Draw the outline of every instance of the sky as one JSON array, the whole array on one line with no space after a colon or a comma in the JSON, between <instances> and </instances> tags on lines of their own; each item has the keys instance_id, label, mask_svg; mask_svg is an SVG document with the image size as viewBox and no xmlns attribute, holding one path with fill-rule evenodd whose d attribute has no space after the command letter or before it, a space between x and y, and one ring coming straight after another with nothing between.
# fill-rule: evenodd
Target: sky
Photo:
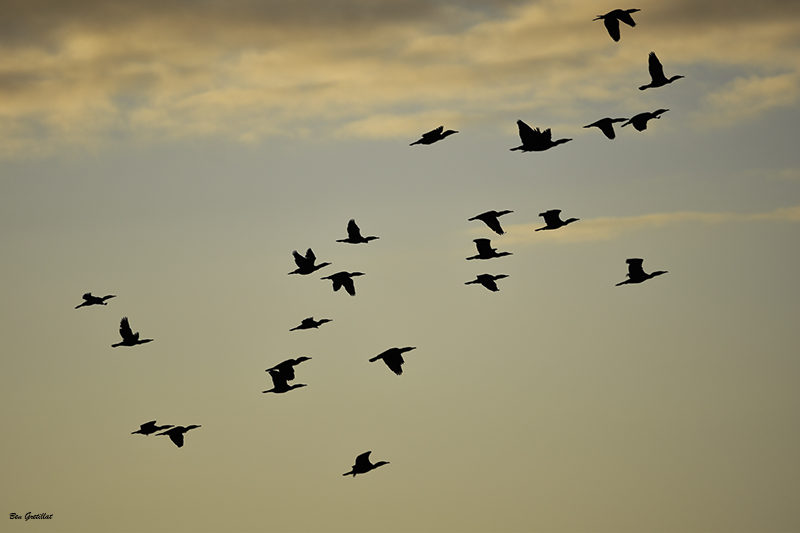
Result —
<instances>
[{"instance_id":1,"label":"sky","mask_svg":"<svg viewBox=\"0 0 800 533\"><path fill-rule=\"evenodd\" d=\"M645 0L629 6L592 1L292 1L6 0L0 4L0 238L2 253L0 364L0 530L80 532L736 532L800 530L800 281L800 3L784 0ZM571 141L543 152L520 153L517 119ZM642 132L618 125L614 141L587 125L603 117L626 117L668 108ZM265 368L304 355L295 382L308 385L282 394L261 394L273 386ZM147 421L196 427L180 449L163 436L131 434ZM628 6L640 9L615 43L595 16ZM668 86L644 91L649 52L656 51L667 76L684 75ZM311 248L328 266L309 276L293 275L292 251ZM401 377L369 359L391 347L410 346ZM353 298L320 278L342 270L362 272ZM642 258L644 270L669 272L642 284L625 284L628 258ZM367 450L389 464L354 478L341 476ZM114 348L123 315L149 344ZM469 218L488 210L503 210L504 236ZM550 208L578 221L557 230L536 232ZM513 255L471 262L478 237ZM408 145L440 124L459 132L430 146ZM377 241L357 245L342 243L350 218ZM482 273L505 274L496 293L467 283ZM85 292L117 295L105 305L75 309ZM309 316L332 319L317 330L288 331ZM24 520L25 513L53 515L50 519Z\"/></svg>"}]
</instances>

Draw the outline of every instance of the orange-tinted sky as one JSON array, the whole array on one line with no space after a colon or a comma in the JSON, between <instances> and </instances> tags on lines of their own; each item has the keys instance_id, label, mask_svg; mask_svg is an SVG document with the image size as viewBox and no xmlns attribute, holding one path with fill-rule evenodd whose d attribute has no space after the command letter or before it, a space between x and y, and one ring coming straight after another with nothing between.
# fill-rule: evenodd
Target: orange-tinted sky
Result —
<instances>
[{"instance_id":1,"label":"orange-tinted sky","mask_svg":"<svg viewBox=\"0 0 800 533\"><path fill-rule=\"evenodd\" d=\"M0 5L0 240L3 244L0 398L0 530L17 531L792 531L800 529L800 354L798 262L800 258L800 90L800 4L789 2L647 0L627 7L586 0L527 2L108 2L43 0ZM542 153L518 153L517 119L572 141ZM301 354L312 358L296 369L300 389L273 396L267 368ZM587 123L668 108L642 132L618 125L613 142ZM153 418L160 424L197 425L180 449L162 436L130 435ZM641 8L616 44L595 17L617 7ZM310 248L331 265L310 276L286 276L295 266L290 253ZM643 91L650 51L656 51L667 75L686 76L665 87ZM400 377L368 359L393 346L412 346ZM639 285L614 286L626 277L626 258L669 273ZM318 278L341 270L364 272L353 298ZM341 477L366 450L391 464L354 479ZM152 344L114 349L122 316ZM549 208L580 220L556 231L535 232ZM472 262L475 238L487 238L508 257ZM470 217L485 211L506 209L501 237ZM341 244L350 218L379 240L359 245ZM438 125L460 132L432 146L407 146ZM466 283L480 273L507 274L496 293ZM86 292L117 295L105 305L74 310ZM288 331L309 316L333 319L315 331ZM10 520L28 512L53 514L50 520Z\"/></svg>"}]
</instances>

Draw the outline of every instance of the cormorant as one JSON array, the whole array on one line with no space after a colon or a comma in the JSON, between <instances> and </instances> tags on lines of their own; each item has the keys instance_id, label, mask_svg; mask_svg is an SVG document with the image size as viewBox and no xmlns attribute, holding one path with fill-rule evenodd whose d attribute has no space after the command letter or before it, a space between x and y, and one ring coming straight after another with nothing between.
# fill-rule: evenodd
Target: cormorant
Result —
<instances>
[{"instance_id":1,"label":"cormorant","mask_svg":"<svg viewBox=\"0 0 800 533\"><path fill-rule=\"evenodd\" d=\"M639 90L644 90L648 88L654 88L661 87L685 76L680 75L675 75L668 79L665 77L662 64L658 59L655 53L651 51L648 58L648 67L651 78L651 83L639 87Z\"/></svg>"},{"instance_id":2,"label":"cormorant","mask_svg":"<svg viewBox=\"0 0 800 533\"><path fill-rule=\"evenodd\" d=\"M636 24L630 14L641 10L635 8L625 10L620 9L616 9L604 15L598 15L593 21L603 19L605 27L612 39L616 42L620 41L619 20L630 26L635 28Z\"/></svg>"},{"instance_id":3,"label":"cormorant","mask_svg":"<svg viewBox=\"0 0 800 533\"><path fill-rule=\"evenodd\" d=\"M488 259L510 255L513 253L508 252L497 252L496 248L492 248L490 239L482 238L472 240L477 247L478 254L474 256L466 258L467 260L478 259Z\"/></svg>"},{"instance_id":4,"label":"cormorant","mask_svg":"<svg viewBox=\"0 0 800 533\"><path fill-rule=\"evenodd\" d=\"M345 476L351 475L354 477L358 474L364 474L374 469L389 463L385 461L380 461L374 464L370 463L369 456L372 451L368 451L356 457L355 463L352 467L351 471L342 475Z\"/></svg>"},{"instance_id":5,"label":"cormorant","mask_svg":"<svg viewBox=\"0 0 800 533\"><path fill-rule=\"evenodd\" d=\"M156 421L154 420L140 425L140 429L131 433L136 434L150 435L160 430L175 427L172 425L156 426Z\"/></svg>"},{"instance_id":6,"label":"cormorant","mask_svg":"<svg viewBox=\"0 0 800 533\"><path fill-rule=\"evenodd\" d=\"M305 258L296 251L293 251L294 260L298 268L288 274L298 274L305 275L310 274L321 268L329 265L332 263L326 262L315 265L316 257L311 248L309 248L306 253Z\"/></svg>"},{"instance_id":7,"label":"cormorant","mask_svg":"<svg viewBox=\"0 0 800 533\"><path fill-rule=\"evenodd\" d=\"M272 392L275 393L284 393L294 389L307 386L304 384L295 384L291 386L287 384L287 379L281 371L277 370L268 370L269 373L273 381L274 388L261 392L266 393Z\"/></svg>"},{"instance_id":8,"label":"cormorant","mask_svg":"<svg viewBox=\"0 0 800 533\"><path fill-rule=\"evenodd\" d=\"M106 305L105 300L116 297L115 295L107 295L102 297L94 296L89 291L83 295L84 302L75 307L75 309L86 306L97 305Z\"/></svg>"},{"instance_id":9,"label":"cormorant","mask_svg":"<svg viewBox=\"0 0 800 533\"><path fill-rule=\"evenodd\" d=\"M565 221L562 221L559 215L562 210L554 209L539 214L539 216L544 217L546 226L538 228L535 231L556 229L579 220L578 218L571 218Z\"/></svg>"},{"instance_id":10,"label":"cormorant","mask_svg":"<svg viewBox=\"0 0 800 533\"><path fill-rule=\"evenodd\" d=\"M292 331L306 329L317 329L321 325L328 322L332 322L332 319L320 319L319 321L315 321L313 317L309 317L302 320L300 325L290 329L289 331Z\"/></svg>"},{"instance_id":11,"label":"cormorant","mask_svg":"<svg viewBox=\"0 0 800 533\"><path fill-rule=\"evenodd\" d=\"M656 271L649 274L644 271L642 267L643 259L637 258L631 258L626 260L629 272L627 273L628 279L615 285L618 286L628 284L641 283L654 277L667 273L667 271Z\"/></svg>"},{"instance_id":12,"label":"cormorant","mask_svg":"<svg viewBox=\"0 0 800 533\"><path fill-rule=\"evenodd\" d=\"M489 290L493 292L500 291L494 280L505 278L510 276L504 274L496 275L486 274L482 274L477 276L475 280L464 283L467 284L480 284Z\"/></svg>"},{"instance_id":13,"label":"cormorant","mask_svg":"<svg viewBox=\"0 0 800 533\"><path fill-rule=\"evenodd\" d=\"M537 128L533 129L521 120L518 120L517 123L519 131L519 135L522 142L521 146L510 149L512 151L520 150L524 152L535 151L543 151L558 145L573 140L565 138L553 141L551 129L541 131Z\"/></svg>"},{"instance_id":14,"label":"cormorant","mask_svg":"<svg viewBox=\"0 0 800 533\"><path fill-rule=\"evenodd\" d=\"M168 435L174 444L179 448L183 446L184 442L184 434L189 431L193 429L201 427L200 425L191 425L186 427L180 426L173 427L170 429L157 435L157 436L164 435Z\"/></svg>"},{"instance_id":15,"label":"cormorant","mask_svg":"<svg viewBox=\"0 0 800 533\"><path fill-rule=\"evenodd\" d=\"M637 131L644 131L647 127L647 122L652 119L661 119L660 115L670 110L668 109L659 109L653 112L646 112L635 115L622 125L621 128L631 123Z\"/></svg>"},{"instance_id":16,"label":"cormorant","mask_svg":"<svg viewBox=\"0 0 800 533\"><path fill-rule=\"evenodd\" d=\"M418 144L430 145L438 141L443 139L452 134L458 133L458 131L452 130L443 131L445 126L442 126L423 134L420 139L410 144L410 146Z\"/></svg>"},{"instance_id":17,"label":"cormorant","mask_svg":"<svg viewBox=\"0 0 800 533\"><path fill-rule=\"evenodd\" d=\"M382 358L384 362L396 375L402 375L402 366L404 362L402 355L404 353L416 349L416 347L407 347L401 348L393 347L370 359L369 362L374 362Z\"/></svg>"},{"instance_id":18,"label":"cormorant","mask_svg":"<svg viewBox=\"0 0 800 533\"><path fill-rule=\"evenodd\" d=\"M498 217L514 212L510 210L505 210L499 212L492 210L483 213L468 219L468 221L479 220L483 221L487 226L497 234L502 235L505 233L498 220Z\"/></svg>"},{"instance_id":19,"label":"cormorant","mask_svg":"<svg viewBox=\"0 0 800 533\"><path fill-rule=\"evenodd\" d=\"M629 120L626 118L613 118L606 117L595 122L591 124L584 126L584 128L596 127L600 129L604 134L607 138L612 140L616 138L615 132L613 127L613 123L619 122L623 122Z\"/></svg>"},{"instance_id":20,"label":"cormorant","mask_svg":"<svg viewBox=\"0 0 800 533\"><path fill-rule=\"evenodd\" d=\"M139 332L133 333L129 325L128 318L124 317L121 319L119 332L122 337L122 342L116 344L112 344L112 347L125 346L134 346L134 345L147 343L152 341L154 339L139 339Z\"/></svg>"},{"instance_id":21,"label":"cormorant","mask_svg":"<svg viewBox=\"0 0 800 533\"><path fill-rule=\"evenodd\" d=\"M336 242L341 242L355 244L363 243L367 243L372 240L379 239L379 237L374 236L362 237L359 227L356 223L355 219L351 219L348 224L347 228L348 236L346 239L337 240Z\"/></svg>"},{"instance_id":22,"label":"cormorant","mask_svg":"<svg viewBox=\"0 0 800 533\"><path fill-rule=\"evenodd\" d=\"M268 372L276 371L280 373L282 378L286 381L292 381L295 377L294 366L311 359L310 357L302 356L296 359L288 359L271 368L266 370Z\"/></svg>"},{"instance_id":23,"label":"cormorant","mask_svg":"<svg viewBox=\"0 0 800 533\"><path fill-rule=\"evenodd\" d=\"M354 283L351 277L361 276L366 274L359 272L351 272L341 271L331 275L319 279L330 279L333 283L333 290L337 291L343 286L349 295L354 296L356 293Z\"/></svg>"}]
</instances>

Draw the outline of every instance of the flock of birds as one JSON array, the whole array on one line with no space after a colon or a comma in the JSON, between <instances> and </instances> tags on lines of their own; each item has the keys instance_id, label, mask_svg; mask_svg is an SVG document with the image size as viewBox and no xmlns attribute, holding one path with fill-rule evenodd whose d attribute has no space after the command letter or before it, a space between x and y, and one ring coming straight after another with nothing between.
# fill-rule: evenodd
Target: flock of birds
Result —
<instances>
[{"instance_id":1,"label":"flock of birds","mask_svg":"<svg viewBox=\"0 0 800 533\"><path fill-rule=\"evenodd\" d=\"M553 139L551 129L532 128L519 119L517 123L522 144L510 151L534 152L547 150L573 139ZM262 392L281 394L308 385L299 383L290 384L296 377L295 367L312 358L303 356L283 361L266 370L272 381L273 387ZM653 112L644 112L629 118L603 118L585 127L598 127L608 139L615 139L614 123L623 122L622 127L631 124L638 131L646 130L648 120L660 118L669 109L659 109ZM183 447L185 433L202 426L198 425L179 426L169 425L158 426L155 420L140 424L140 429L131 434L168 436L177 447ZM620 21L634 28L635 23L631 15L640 9L616 9L592 20L602 20L614 42L620 39ZM308 248L305 255L292 251L296 269L287 274L310 275L332 263L318 261L312 249ZM666 78L662 65L655 53L650 52L648 62L651 83L640 86L640 90L665 86L684 76L677 75ZM393 347L369 359L369 362L383 361L389 369L398 376L402 374L403 354L417 347ZM666 271L645 272L642 267L643 259L631 258L626 261L628 268L627 279L615 285L637 284L666 273ZM357 295L353 278L365 275L361 272L340 271L319 279L332 281L333 292L343 288L351 296ZM119 332L122 340L111 347L132 346L152 342L154 339L142 339L138 332L134 333L126 316L120 320ZM466 260L486 260L512 255L509 251L498 252L487 238L474 239L477 253ZM514 212L509 210L497 211L492 210L472 217L467 221L481 221L497 235L505 234L498 217ZM558 208L539 213L546 225L534 231L559 229L579 220L575 218L562 220ZM389 463L385 461L372 463L369 458L371 451L357 455L354 466L343 476L363 474ZM459 132L441 126L424 134L410 145L431 145ZM366 244L380 238L376 236L363 236L355 220L351 219L347 226L347 238L335 241L350 244ZM499 291L496 281L509 275L483 273L465 285L478 284L493 292ZM87 292L76 309L96 305L106 306L108 300L117 296L109 295L99 297ZM315 329L333 320L325 318L317 320L312 316L302 320L300 324L288 331Z\"/></svg>"}]
</instances>

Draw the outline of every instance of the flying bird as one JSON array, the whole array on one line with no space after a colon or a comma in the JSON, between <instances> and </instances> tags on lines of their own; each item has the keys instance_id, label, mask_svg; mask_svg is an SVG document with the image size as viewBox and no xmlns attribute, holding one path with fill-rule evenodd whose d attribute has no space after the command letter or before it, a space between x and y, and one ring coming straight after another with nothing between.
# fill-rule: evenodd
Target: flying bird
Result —
<instances>
[{"instance_id":1,"label":"flying bird","mask_svg":"<svg viewBox=\"0 0 800 533\"><path fill-rule=\"evenodd\" d=\"M573 139L559 139L553 142L551 128L541 131L537 128L533 129L521 120L518 120L517 123L519 131L519 135L523 145L510 149L512 151L521 150L522 152L537 151L543 151L563 143L571 141Z\"/></svg>"},{"instance_id":2,"label":"flying bird","mask_svg":"<svg viewBox=\"0 0 800 533\"><path fill-rule=\"evenodd\" d=\"M617 43L620 39L619 21L621 21L630 26L635 28L636 24L630 14L641 10L635 8L625 10L620 9L616 9L604 15L598 15L593 21L602 19L607 30L612 39Z\"/></svg>"},{"instance_id":3,"label":"flying bird","mask_svg":"<svg viewBox=\"0 0 800 533\"><path fill-rule=\"evenodd\" d=\"M331 275L319 279L328 279L332 281L333 285L333 291L336 292L343 286L349 295L354 296L356 293L354 283L352 278L358 276L366 275L360 272L351 272L341 271Z\"/></svg>"},{"instance_id":4,"label":"flying bird","mask_svg":"<svg viewBox=\"0 0 800 533\"><path fill-rule=\"evenodd\" d=\"M488 259L510 255L513 254L509 252L497 252L496 248L492 248L490 239L482 238L472 240L476 245L478 254L474 256L466 258L467 260L478 259Z\"/></svg>"},{"instance_id":5,"label":"flying bird","mask_svg":"<svg viewBox=\"0 0 800 533\"><path fill-rule=\"evenodd\" d=\"M643 259L637 258L631 258L626 260L629 272L627 273L628 279L615 285L617 286L628 284L638 284L657 276L667 273L667 271L656 271L649 274L644 271L642 267Z\"/></svg>"},{"instance_id":6,"label":"flying bird","mask_svg":"<svg viewBox=\"0 0 800 533\"><path fill-rule=\"evenodd\" d=\"M369 457L372 451L368 451L356 457L355 463L352 467L351 471L342 475L345 476L351 475L354 477L358 474L364 474L374 469L389 463L385 461L380 461L374 464L370 462Z\"/></svg>"},{"instance_id":7,"label":"flying bird","mask_svg":"<svg viewBox=\"0 0 800 533\"><path fill-rule=\"evenodd\" d=\"M316 256L310 247L307 251L305 256L300 255L297 251L293 251L294 260L298 268L288 274L298 274L305 275L310 274L321 268L329 265L332 263L326 262L315 264L316 260Z\"/></svg>"},{"instance_id":8,"label":"flying bird","mask_svg":"<svg viewBox=\"0 0 800 533\"><path fill-rule=\"evenodd\" d=\"M74 308L76 309L86 306L97 305L107 305L106 300L116 297L115 295L108 295L101 297L95 296L90 293L92 292L86 292L82 297L85 301Z\"/></svg>"},{"instance_id":9,"label":"flying bird","mask_svg":"<svg viewBox=\"0 0 800 533\"><path fill-rule=\"evenodd\" d=\"M651 51L648 58L648 67L651 79L650 83L639 87L639 90L644 90L648 88L657 88L671 83L676 80L685 77L681 75L675 75L668 79L665 77L662 64L658 59L655 53Z\"/></svg>"},{"instance_id":10,"label":"flying bird","mask_svg":"<svg viewBox=\"0 0 800 533\"><path fill-rule=\"evenodd\" d=\"M183 446L184 442L184 434L189 431L193 429L201 427L200 425L191 425L185 427L181 426L177 426L170 429L157 435L157 436L164 435L168 435L174 444L179 448Z\"/></svg>"},{"instance_id":11,"label":"flying bird","mask_svg":"<svg viewBox=\"0 0 800 533\"><path fill-rule=\"evenodd\" d=\"M628 124L632 124L637 131L644 131L647 127L647 122L652 119L661 119L660 115L670 110L668 109L659 109L653 112L646 112L635 115L622 125L621 127L627 126Z\"/></svg>"},{"instance_id":12,"label":"flying bird","mask_svg":"<svg viewBox=\"0 0 800 533\"><path fill-rule=\"evenodd\" d=\"M286 381L292 381L295 377L294 366L298 365L303 362L311 359L310 357L302 356L296 359L288 359L266 370L268 372L276 371L280 373L282 378Z\"/></svg>"},{"instance_id":13,"label":"flying bird","mask_svg":"<svg viewBox=\"0 0 800 533\"><path fill-rule=\"evenodd\" d=\"M336 242L341 242L355 244L364 243L368 243L369 241L379 239L379 237L373 236L363 237L361 234L360 229L356 223L355 219L351 219L348 224L347 228L348 236L346 239L337 240Z\"/></svg>"},{"instance_id":14,"label":"flying bird","mask_svg":"<svg viewBox=\"0 0 800 533\"><path fill-rule=\"evenodd\" d=\"M402 356L403 353L416 349L416 347L407 347L401 348L395 347L387 350L369 360L369 362L374 362L380 359L383 359L384 363L398 376L402 374L402 365L404 364L404 360Z\"/></svg>"},{"instance_id":15,"label":"flying bird","mask_svg":"<svg viewBox=\"0 0 800 533\"><path fill-rule=\"evenodd\" d=\"M479 220L483 221L487 226L497 234L502 235L505 233L500 224L498 217L506 214L513 213L513 211L509 210L500 211L500 212L492 210L493 211L488 211L468 219L468 221Z\"/></svg>"},{"instance_id":16,"label":"flying bird","mask_svg":"<svg viewBox=\"0 0 800 533\"><path fill-rule=\"evenodd\" d=\"M616 137L614 129L613 124L617 122L623 122L629 119L625 118L612 118L606 117L595 122L591 124L584 126L584 128L596 127L600 129L607 138L612 140Z\"/></svg>"},{"instance_id":17,"label":"flying bird","mask_svg":"<svg viewBox=\"0 0 800 533\"><path fill-rule=\"evenodd\" d=\"M300 325L290 329L289 331L301 330L306 329L317 329L321 325L328 322L332 322L332 319L321 319L317 321L312 317L309 317L302 320Z\"/></svg>"},{"instance_id":18,"label":"flying bird","mask_svg":"<svg viewBox=\"0 0 800 533\"><path fill-rule=\"evenodd\" d=\"M119 331L123 340L120 343L112 344L112 347L125 346L132 346L147 343L153 341L153 339L139 339L139 332L133 333L130 327L127 316L121 319Z\"/></svg>"},{"instance_id":19,"label":"flying bird","mask_svg":"<svg viewBox=\"0 0 800 533\"><path fill-rule=\"evenodd\" d=\"M414 145L419 144L429 145L434 143L445 138L450 135L455 134L460 132L453 130L442 131L444 130L444 126L440 126L440 127L423 134L420 139L410 144L410 147Z\"/></svg>"},{"instance_id":20,"label":"flying bird","mask_svg":"<svg viewBox=\"0 0 800 533\"><path fill-rule=\"evenodd\" d=\"M464 283L467 284L480 284L490 291L495 292L500 291L495 282L495 280L510 277L504 274L496 275L486 274L482 274L477 276L475 280Z\"/></svg>"},{"instance_id":21,"label":"flying bird","mask_svg":"<svg viewBox=\"0 0 800 533\"><path fill-rule=\"evenodd\" d=\"M155 420L140 425L140 429L131 433L136 434L150 435L158 431L174 427L173 425L156 426L156 422Z\"/></svg>"},{"instance_id":22,"label":"flying bird","mask_svg":"<svg viewBox=\"0 0 800 533\"><path fill-rule=\"evenodd\" d=\"M279 370L270 369L268 370L273 382L273 388L268 390L262 391L264 393L284 393L294 389L307 386L306 384L300 384L288 385L286 376Z\"/></svg>"},{"instance_id":23,"label":"flying bird","mask_svg":"<svg viewBox=\"0 0 800 533\"><path fill-rule=\"evenodd\" d=\"M565 221L561 220L560 215L561 210L555 209L538 214L539 216L544 217L546 226L538 228L534 231L549 230L557 229L571 223L580 220L577 218L571 218Z\"/></svg>"}]
</instances>

